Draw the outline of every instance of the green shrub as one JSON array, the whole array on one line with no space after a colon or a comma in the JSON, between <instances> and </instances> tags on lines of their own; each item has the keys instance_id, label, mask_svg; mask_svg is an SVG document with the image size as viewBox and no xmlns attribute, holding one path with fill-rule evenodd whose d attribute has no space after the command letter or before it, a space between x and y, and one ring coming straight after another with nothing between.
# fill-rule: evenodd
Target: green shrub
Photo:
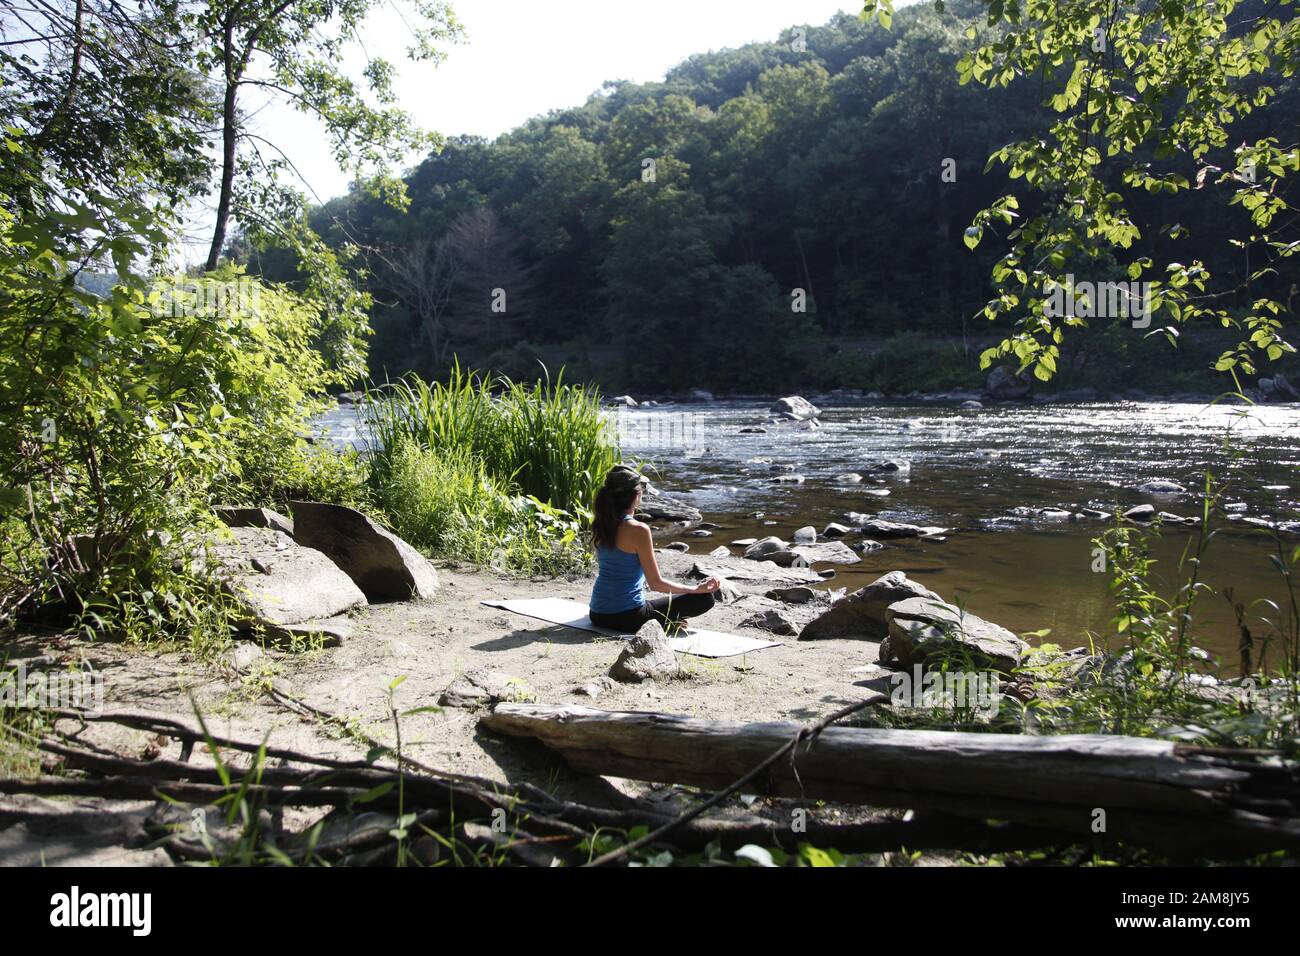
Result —
<instances>
[{"instance_id":1,"label":"green shrub","mask_svg":"<svg viewBox=\"0 0 1300 956\"><path fill-rule=\"evenodd\" d=\"M508 484L489 475L482 461L463 449L443 451L425 449L406 438L392 452L376 494L393 530L409 541L431 553L471 563L527 573L559 573L585 567L590 557L581 542L579 522L538 500L514 493Z\"/></svg>"},{"instance_id":2,"label":"green shrub","mask_svg":"<svg viewBox=\"0 0 1300 956\"><path fill-rule=\"evenodd\" d=\"M596 389L563 384L563 372L554 384L548 380L530 385L463 372L457 365L446 382L429 384L413 376L368 391L365 408L371 435L374 475L381 484L395 451L405 440L435 452L465 452L481 461L492 479L562 510L583 516L608 472L620 458Z\"/></svg>"},{"instance_id":3,"label":"green shrub","mask_svg":"<svg viewBox=\"0 0 1300 956\"><path fill-rule=\"evenodd\" d=\"M18 545L4 544L0 566L15 569L18 578L0 581L6 591L0 609L56 603L80 612L87 628L132 636L167 628L181 635L210 629L223 606L202 573L177 556L191 556L215 521L209 507L214 498L246 493L267 482L319 406L325 387L338 379L313 347L330 317L301 297L227 267L202 278L150 278L134 273L132 263L166 238L146 210L104 199L97 208L49 197L35 181L21 206L0 195L0 419L0 518L22 523ZM97 294L77 279L87 261L110 258L116 268Z\"/></svg>"}]
</instances>

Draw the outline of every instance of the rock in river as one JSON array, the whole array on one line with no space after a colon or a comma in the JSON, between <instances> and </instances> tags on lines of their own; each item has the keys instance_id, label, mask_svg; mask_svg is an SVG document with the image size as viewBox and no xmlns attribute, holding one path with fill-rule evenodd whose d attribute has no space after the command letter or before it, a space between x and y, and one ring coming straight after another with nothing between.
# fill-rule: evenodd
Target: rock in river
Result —
<instances>
[{"instance_id":1,"label":"rock in river","mask_svg":"<svg viewBox=\"0 0 1300 956\"><path fill-rule=\"evenodd\" d=\"M1007 366L998 366L991 371L986 380L985 391L991 398L1003 400L1023 398L1028 395L1031 389L1030 384Z\"/></svg>"},{"instance_id":2,"label":"rock in river","mask_svg":"<svg viewBox=\"0 0 1300 956\"><path fill-rule=\"evenodd\" d=\"M787 396L776 401L769 410L770 414L793 420L806 420L814 418L820 414L820 410L807 400L799 396Z\"/></svg>"},{"instance_id":3,"label":"rock in river","mask_svg":"<svg viewBox=\"0 0 1300 956\"><path fill-rule=\"evenodd\" d=\"M690 524L697 523L703 519L700 511L682 502L653 491L648 490L643 494L640 507L636 516L639 520L682 522Z\"/></svg>"},{"instance_id":4,"label":"rock in river","mask_svg":"<svg viewBox=\"0 0 1300 956\"><path fill-rule=\"evenodd\" d=\"M1131 521L1146 523L1152 521L1156 516L1156 510L1151 504L1143 504L1132 508L1124 512L1123 517Z\"/></svg>"},{"instance_id":5,"label":"rock in river","mask_svg":"<svg viewBox=\"0 0 1300 956\"><path fill-rule=\"evenodd\" d=\"M1154 494L1158 495L1171 494L1180 494L1185 493L1187 489L1182 485L1176 482L1162 479L1153 479L1135 486L1134 490L1144 494Z\"/></svg>"},{"instance_id":6,"label":"rock in river","mask_svg":"<svg viewBox=\"0 0 1300 956\"><path fill-rule=\"evenodd\" d=\"M790 550L810 564L815 563L828 563L844 565L852 565L861 562L859 555L841 541L830 541L821 543L802 545L794 545Z\"/></svg>"}]
</instances>

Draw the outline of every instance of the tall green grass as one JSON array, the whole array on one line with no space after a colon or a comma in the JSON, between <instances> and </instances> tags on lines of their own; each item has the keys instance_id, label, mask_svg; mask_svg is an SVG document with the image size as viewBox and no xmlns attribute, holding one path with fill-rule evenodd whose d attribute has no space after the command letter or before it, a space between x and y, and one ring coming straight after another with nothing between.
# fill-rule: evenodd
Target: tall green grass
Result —
<instances>
[{"instance_id":1,"label":"tall green grass","mask_svg":"<svg viewBox=\"0 0 1300 956\"><path fill-rule=\"evenodd\" d=\"M586 386L564 384L562 370L553 383L549 377L531 384L464 371L457 363L446 382L427 383L415 375L367 390L365 406L373 470L381 484L397 450L407 441L429 451L454 454L466 453L480 460L489 478L583 519L608 470L619 462L619 451L611 428L601 409L599 391Z\"/></svg>"},{"instance_id":2,"label":"tall green grass","mask_svg":"<svg viewBox=\"0 0 1300 956\"><path fill-rule=\"evenodd\" d=\"M591 559L582 542L579 520L530 497L513 493L511 488L489 476L480 460L465 450L431 451L402 438L375 493L394 530L411 543L427 551L474 564L529 574L559 574L584 569Z\"/></svg>"}]
</instances>

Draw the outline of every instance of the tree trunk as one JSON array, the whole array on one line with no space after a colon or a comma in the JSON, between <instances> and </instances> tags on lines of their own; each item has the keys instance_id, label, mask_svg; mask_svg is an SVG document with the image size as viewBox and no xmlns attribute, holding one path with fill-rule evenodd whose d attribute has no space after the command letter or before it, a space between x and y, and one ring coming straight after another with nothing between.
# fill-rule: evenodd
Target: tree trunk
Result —
<instances>
[{"instance_id":1,"label":"tree trunk","mask_svg":"<svg viewBox=\"0 0 1300 956\"><path fill-rule=\"evenodd\" d=\"M206 271L216 270L224 245L231 207L236 158L237 118L237 97L239 78L234 66L233 39L234 22L233 18L227 22L224 43L225 71L225 89L222 112L222 136L223 142L221 184L212 240L205 267Z\"/></svg>"}]
</instances>

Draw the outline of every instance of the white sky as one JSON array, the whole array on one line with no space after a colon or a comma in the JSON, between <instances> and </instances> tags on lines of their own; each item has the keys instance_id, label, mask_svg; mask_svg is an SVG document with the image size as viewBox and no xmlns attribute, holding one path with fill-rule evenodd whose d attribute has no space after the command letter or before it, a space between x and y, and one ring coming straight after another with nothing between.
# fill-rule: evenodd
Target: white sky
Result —
<instances>
[{"instance_id":1,"label":"white sky","mask_svg":"<svg viewBox=\"0 0 1300 956\"><path fill-rule=\"evenodd\" d=\"M422 127L450 135L466 133L494 138L533 116L581 104L607 80L654 81L692 54L776 39L784 29L797 24L822 24L839 10L858 13L862 6L854 0L649 0L643 3L609 0L554 0L548 3L524 0L452 0L453 9L465 29L465 41L448 49L448 58L439 66L411 63L404 55L410 33L390 7L377 12L362 40L368 53L396 63L402 75L397 87L399 102ZM318 124L287 106L272 104L257 114L256 129L284 149L321 201L345 192L349 181L328 154Z\"/></svg>"}]
</instances>

